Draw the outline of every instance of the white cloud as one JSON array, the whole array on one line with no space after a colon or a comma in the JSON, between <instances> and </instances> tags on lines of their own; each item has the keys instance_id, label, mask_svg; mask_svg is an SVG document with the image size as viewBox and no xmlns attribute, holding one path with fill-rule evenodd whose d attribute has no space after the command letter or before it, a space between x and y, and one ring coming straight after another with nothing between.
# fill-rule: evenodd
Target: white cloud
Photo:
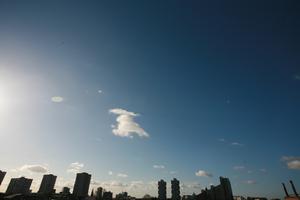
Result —
<instances>
[{"instance_id":1,"label":"white cloud","mask_svg":"<svg viewBox=\"0 0 300 200\"><path fill-rule=\"evenodd\" d=\"M53 96L52 98L51 96L51 101L55 103L60 103L64 101L64 98L60 96Z\"/></svg>"},{"instance_id":2,"label":"white cloud","mask_svg":"<svg viewBox=\"0 0 300 200\"><path fill-rule=\"evenodd\" d=\"M203 170L198 170L195 174L196 176L203 177L213 177L213 174L205 171Z\"/></svg>"},{"instance_id":3,"label":"white cloud","mask_svg":"<svg viewBox=\"0 0 300 200\"><path fill-rule=\"evenodd\" d=\"M117 108L113 109L110 109L109 112L110 113L118 115L117 119L116 117L117 125L112 125L113 130L112 131L114 135L122 137L126 137L133 138L134 134L138 135L140 137L149 137L149 135L139 124L134 121L134 117L139 116L139 114L133 112L127 111L123 109Z\"/></svg>"},{"instance_id":4,"label":"white cloud","mask_svg":"<svg viewBox=\"0 0 300 200\"><path fill-rule=\"evenodd\" d=\"M236 170L244 170L246 168L243 166L234 166L233 169Z\"/></svg>"},{"instance_id":5,"label":"white cloud","mask_svg":"<svg viewBox=\"0 0 300 200\"><path fill-rule=\"evenodd\" d=\"M200 183L196 182L190 182L186 183L182 183L181 182L180 187L185 188L199 189L203 189L203 188Z\"/></svg>"},{"instance_id":6,"label":"white cloud","mask_svg":"<svg viewBox=\"0 0 300 200\"><path fill-rule=\"evenodd\" d=\"M100 94L104 91L101 90L96 91Z\"/></svg>"},{"instance_id":7,"label":"white cloud","mask_svg":"<svg viewBox=\"0 0 300 200\"><path fill-rule=\"evenodd\" d=\"M67 168L67 172L72 173L78 173L84 166L84 164L83 163L75 162L70 164L68 170Z\"/></svg>"},{"instance_id":8,"label":"white cloud","mask_svg":"<svg viewBox=\"0 0 300 200\"><path fill-rule=\"evenodd\" d=\"M258 170L261 172L266 173L268 171L266 169L262 168Z\"/></svg>"},{"instance_id":9,"label":"white cloud","mask_svg":"<svg viewBox=\"0 0 300 200\"><path fill-rule=\"evenodd\" d=\"M113 173L114 172L110 171L109 170L108 175L112 176L110 175L113 175Z\"/></svg>"},{"instance_id":10,"label":"white cloud","mask_svg":"<svg viewBox=\"0 0 300 200\"><path fill-rule=\"evenodd\" d=\"M280 159L283 161L284 161L289 169L298 170L300 170L300 157L286 156L284 156Z\"/></svg>"},{"instance_id":11,"label":"white cloud","mask_svg":"<svg viewBox=\"0 0 300 200\"><path fill-rule=\"evenodd\" d=\"M117 176L123 178L127 178L129 176L126 174L122 173L118 173Z\"/></svg>"},{"instance_id":12,"label":"white cloud","mask_svg":"<svg viewBox=\"0 0 300 200\"><path fill-rule=\"evenodd\" d=\"M177 174L179 172L175 171L171 171L168 173L173 174Z\"/></svg>"},{"instance_id":13,"label":"white cloud","mask_svg":"<svg viewBox=\"0 0 300 200\"><path fill-rule=\"evenodd\" d=\"M164 169L166 167L163 165L153 165L153 168L158 169Z\"/></svg>"},{"instance_id":14,"label":"white cloud","mask_svg":"<svg viewBox=\"0 0 300 200\"><path fill-rule=\"evenodd\" d=\"M219 138L218 141L221 142L225 142L227 141L223 138Z\"/></svg>"},{"instance_id":15,"label":"white cloud","mask_svg":"<svg viewBox=\"0 0 300 200\"><path fill-rule=\"evenodd\" d=\"M300 75L296 74L295 76L294 74L294 78L297 80L300 80Z\"/></svg>"},{"instance_id":16,"label":"white cloud","mask_svg":"<svg viewBox=\"0 0 300 200\"><path fill-rule=\"evenodd\" d=\"M48 171L47 167L40 165L24 165L18 170L23 171L29 171L35 173L47 173Z\"/></svg>"},{"instance_id":17,"label":"white cloud","mask_svg":"<svg viewBox=\"0 0 300 200\"><path fill-rule=\"evenodd\" d=\"M238 142L232 142L231 145L236 146L243 146L245 145Z\"/></svg>"},{"instance_id":18,"label":"white cloud","mask_svg":"<svg viewBox=\"0 0 300 200\"><path fill-rule=\"evenodd\" d=\"M254 180L246 180L245 183L248 184L255 184L258 183Z\"/></svg>"},{"instance_id":19,"label":"white cloud","mask_svg":"<svg viewBox=\"0 0 300 200\"><path fill-rule=\"evenodd\" d=\"M292 160L294 161L289 161L287 164L289 169L299 169L300 171L300 160Z\"/></svg>"},{"instance_id":20,"label":"white cloud","mask_svg":"<svg viewBox=\"0 0 300 200\"><path fill-rule=\"evenodd\" d=\"M106 181L108 182L103 182L100 184L104 187L126 187L129 185L127 183L123 183L118 181Z\"/></svg>"}]
</instances>

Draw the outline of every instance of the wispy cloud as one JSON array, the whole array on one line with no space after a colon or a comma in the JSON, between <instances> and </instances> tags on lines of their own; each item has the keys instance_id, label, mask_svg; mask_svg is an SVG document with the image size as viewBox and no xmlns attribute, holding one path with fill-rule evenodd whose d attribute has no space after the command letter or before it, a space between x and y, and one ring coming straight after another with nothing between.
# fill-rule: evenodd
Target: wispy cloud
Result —
<instances>
[{"instance_id":1,"label":"wispy cloud","mask_svg":"<svg viewBox=\"0 0 300 200\"><path fill-rule=\"evenodd\" d=\"M112 176L110 175L113 175L113 173L114 172L110 171L109 170L108 175Z\"/></svg>"},{"instance_id":2,"label":"wispy cloud","mask_svg":"<svg viewBox=\"0 0 300 200\"><path fill-rule=\"evenodd\" d=\"M233 141L235 142L231 142L223 138L219 138L218 141L223 143L226 144L233 146L236 146L241 147L245 145L239 142Z\"/></svg>"},{"instance_id":3,"label":"wispy cloud","mask_svg":"<svg viewBox=\"0 0 300 200\"><path fill-rule=\"evenodd\" d=\"M207 172L203 170L198 170L195 174L196 176L203 177L213 177L213 174L209 172Z\"/></svg>"},{"instance_id":4,"label":"wispy cloud","mask_svg":"<svg viewBox=\"0 0 300 200\"><path fill-rule=\"evenodd\" d=\"M104 92L101 90L96 91L100 94Z\"/></svg>"},{"instance_id":5,"label":"wispy cloud","mask_svg":"<svg viewBox=\"0 0 300 200\"><path fill-rule=\"evenodd\" d=\"M290 169L296 170L300 170L300 157L288 156L283 156L281 159L282 161L286 163L287 167Z\"/></svg>"},{"instance_id":6,"label":"wispy cloud","mask_svg":"<svg viewBox=\"0 0 300 200\"><path fill-rule=\"evenodd\" d=\"M245 168L245 166L234 166L233 169L236 170L244 170Z\"/></svg>"},{"instance_id":7,"label":"wispy cloud","mask_svg":"<svg viewBox=\"0 0 300 200\"><path fill-rule=\"evenodd\" d=\"M247 180L245 181L244 182L244 183L249 184L254 184L258 183L254 180Z\"/></svg>"},{"instance_id":8,"label":"wispy cloud","mask_svg":"<svg viewBox=\"0 0 300 200\"><path fill-rule=\"evenodd\" d=\"M149 135L139 124L134 121L134 117L140 116L139 115L139 114L122 109L118 108L113 109L109 110L109 113L115 114L119 116L116 118L117 124L112 126L113 130L112 131L114 135L122 137L126 137L133 138L134 135L138 135L140 137L149 137Z\"/></svg>"},{"instance_id":9,"label":"wispy cloud","mask_svg":"<svg viewBox=\"0 0 300 200\"><path fill-rule=\"evenodd\" d=\"M47 167L42 165L24 165L18 169L21 171L27 171L35 173L47 173L48 171Z\"/></svg>"},{"instance_id":10,"label":"wispy cloud","mask_svg":"<svg viewBox=\"0 0 300 200\"><path fill-rule=\"evenodd\" d=\"M163 165L153 165L153 168L158 169L164 169L166 167Z\"/></svg>"},{"instance_id":11,"label":"wispy cloud","mask_svg":"<svg viewBox=\"0 0 300 200\"><path fill-rule=\"evenodd\" d=\"M231 145L236 146L241 146L239 147L244 146L244 144L237 142L232 142Z\"/></svg>"},{"instance_id":12,"label":"wispy cloud","mask_svg":"<svg viewBox=\"0 0 300 200\"><path fill-rule=\"evenodd\" d=\"M203 189L203 188L200 183L196 182L190 182L186 183L182 183L181 182L180 187L185 188L199 189Z\"/></svg>"},{"instance_id":13,"label":"wispy cloud","mask_svg":"<svg viewBox=\"0 0 300 200\"><path fill-rule=\"evenodd\" d=\"M68 170L67 168L67 172L72 173L78 173L84 166L84 164L83 163L75 162L70 164Z\"/></svg>"},{"instance_id":14,"label":"wispy cloud","mask_svg":"<svg viewBox=\"0 0 300 200\"><path fill-rule=\"evenodd\" d=\"M126 174L122 173L118 173L117 176L123 178L127 178L129 176Z\"/></svg>"},{"instance_id":15,"label":"wispy cloud","mask_svg":"<svg viewBox=\"0 0 300 200\"><path fill-rule=\"evenodd\" d=\"M266 169L262 168L258 170L261 172L266 173L268 171Z\"/></svg>"},{"instance_id":16,"label":"wispy cloud","mask_svg":"<svg viewBox=\"0 0 300 200\"><path fill-rule=\"evenodd\" d=\"M175 171L171 171L168 173L173 174L177 174L179 172Z\"/></svg>"},{"instance_id":17,"label":"wispy cloud","mask_svg":"<svg viewBox=\"0 0 300 200\"><path fill-rule=\"evenodd\" d=\"M294 79L296 80L300 80L300 75L299 74L295 74L297 75L294 75Z\"/></svg>"},{"instance_id":18,"label":"wispy cloud","mask_svg":"<svg viewBox=\"0 0 300 200\"><path fill-rule=\"evenodd\" d=\"M53 96L52 98L51 96L51 101L55 103L60 103L64 101L64 98L60 96Z\"/></svg>"}]
</instances>

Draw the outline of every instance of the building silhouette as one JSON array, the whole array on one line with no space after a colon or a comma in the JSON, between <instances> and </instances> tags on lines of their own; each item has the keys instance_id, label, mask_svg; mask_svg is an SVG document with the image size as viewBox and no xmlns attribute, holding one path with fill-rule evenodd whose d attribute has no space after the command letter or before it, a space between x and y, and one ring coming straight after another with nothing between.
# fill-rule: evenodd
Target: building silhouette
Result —
<instances>
[{"instance_id":1,"label":"building silhouette","mask_svg":"<svg viewBox=\"0 0 300 200\"><path fill-rule=\"evenodd\" d=\"M78 198L84 198L88 196L88 192L91 179L91 175L87 173L83 172L85 173L77 173L75 182L73 192L73 196L77 197Z\"/></svg>"},{"instance_id":2,"label":"building silhouette","mask_svg":"<svg viewBox=\"0 0 300 200\"><path fill-rule=\"evenodd\" d=\"M178 181L175 177L171 182L171 196L172 194L171 199L174 200L179 200L181 199L180 194L180 184L179 179Z\"/></svg>"},{"instance_id":3,"label":"building silhouette","mask_svg":"<svg viewBox=\"0 0 300 200\"><path fill-rule=\"evenodd\" d=\"M96 199L98 200L102 200L103 196L103 188L102 187L98 187L96 191Z\"/></svg>"},{"instance_id":4,"label":"building silhouette","mask_svg":"<svg viewBox=\"0 0 300 200\"><path fill-rule=\"evenodd\" d=\"M158 181L158 199L161 200L166 200L167 198L166 186L167 184L164 180L160 179L162 180Z\"/></svg>"},{"instance_id":5,"label":"building silhouette","mask_svg":"<svg viewBox=\"0 0 300 200\"><path fill-rule=\"evenodd\" d=\"M54 194L55 192L54 186L56 181L56 179L57 177L52 174L46 174L48 175L44 175L39 189L38 192L40 194L47 195Z\"/></svg>"},{"instance_id":6,"label":"building silhouette","mask_svg":"<svg viewBox=\"0 0 300 200\"><path fill-rule=\"evenodd\" d=\"M6 174L6 172L0 170L0 186Z\"/></svg>"},{"instance_id":7,"label":"building silhouette","mask_svg":"<svg viewBox=\"0 0 300 200\"><path fill-rule=\"evenodd\" d=\"M63 187L61 193L61 194L65 195L69 195L70 193L70 188L68 187Z\"/></svg>"},{"instance_id":8,"label":"building silhouette","mask_svg":"<svg viewBox=\"0 0 300 200\"><path fill-rule=\"evenodd\" d=\"M11 179L6 191L6 193L7 195L12 194L29 194L30 192L30 188L32 181L32 179L28 179L24 177L19 177L21 178L13 178Z\"/></svg>"},{"instance_id":9,"label":"building silhouette","mask_svg":"<svg viewBox=\"0 0 300 200\"><path fill-rule=\"evenodd\" d=\"M103 200L112 200L113 198L113 193L109 191L105 191L103 194Z\"/></svg>"},{"instance_id":10,"label":"building silhouette","mask_svg":"<svg viewBox=\"0 0 300 200\"><path fill-rule=\"evenodd\" d=\"M202 192L198 195L197 196L197 200L233 200L233 198L231 186L229 179L227 178L220 177L220 185L216 186L211 186L211 188L209 189L202 190Z\"/></svg>"}]
</instances>

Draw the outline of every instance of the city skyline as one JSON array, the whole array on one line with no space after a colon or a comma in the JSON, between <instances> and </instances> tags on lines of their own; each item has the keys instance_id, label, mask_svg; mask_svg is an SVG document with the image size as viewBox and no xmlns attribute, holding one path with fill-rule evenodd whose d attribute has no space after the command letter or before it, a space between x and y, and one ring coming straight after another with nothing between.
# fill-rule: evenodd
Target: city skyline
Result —
<instances>
[{"instance_id":1,"label":"city skyline","mask_svg":"<svg viewBox=\"0 0 300 200\"><path fill-rule=\"evenodd\" d=\"M229 177L234 194L246 196L263 196L275 198L284 196L281 183L293 179L296 186L300 186L300 149L299 145L300 99L300 42L299 37L300 3L293 1L210 2L156 1L101 1L79 2L53 1L37 2L29 0L25 2L0 0L0 165L0 169L7 172L0 189L3 193L11 178L23 176L32 179L32 189L37 192L44 174L55 174L57 178L55 188L60 191L64 186L73 185L77 172L93 173L90 190L99 184L116 194L126 190L130 195L140 197L146 194L157 196L157 180L167 180L167 196L171 198L171 187L169 183L174 177L181 181L181 195L194 193L212 184L218 184L220 176Z\"/></svg>"},{"instance_id":2,"label":"city skyline","mask_svg":"<svg viewBox=\"0 0 300 200\"><path fill-rule=\"evenodd\" d=\"M6 189L5 193L0 193L0 198L7 195L7 197L17 195L17 196L21 195L25 198L31 199L36 197L41 198L49 198L68 199L70 198L79 200L89 197L96 199L100 199L109 200L113 198L113 194L111 191L107 191L103 186L98 185L94 188L89 189L91 184L91 179L92 175L85 172L75 174L77 175L74 183L74 187L70 186L69 187L65 186L59 191L54 188L56 183L57 176L50 174L44 174L41 182L39 186L39 191L33 192L31 186L33 179L29 179L25 177L15 178L11 178L9 184ZM157 196L152 197L148 194L144 194L143 198L152 198L162 200L172 199L173 200L178 200L188 198L203 200L233 200L233 195L231 185L229 178L219 177L220 183L219 185L210 185L210 187L203 188L196 193L181 195L181 187L185 186L179 183L181 182L175 178L170 181L171 185L171 198L167 198L167 183L162 179L158 181L157 188ZM125 190L120 193L115 195L115 199L134 199L137 197L130 196ZM290 181L294 192L298 198L298 194L292 181ZM289 196L287 190L284 184L282 182L286 196ZM6 172L0 171L4 177Z\"/></svg>"}]
</instances>

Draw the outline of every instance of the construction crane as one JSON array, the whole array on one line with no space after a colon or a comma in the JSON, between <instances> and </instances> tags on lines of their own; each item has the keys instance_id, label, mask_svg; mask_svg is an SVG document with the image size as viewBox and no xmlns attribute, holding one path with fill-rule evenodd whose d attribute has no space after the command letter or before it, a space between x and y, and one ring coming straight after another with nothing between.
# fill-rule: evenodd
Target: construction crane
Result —
<instances>
[{"instance_id":1,"label":"construction crane","mask_svg":"<svg viewBox=\"0 0 300 200\"><path fill-rule=\"evenodd\" d=\"M286 196L285 195L285 200L300 200L300 197L297 192L293 182L292 180L288 181L290 182L292 189L294 193L294 195L289 195L285 185L286 184L282 183L284 191Z\"/></svg>"}]
</instances>

